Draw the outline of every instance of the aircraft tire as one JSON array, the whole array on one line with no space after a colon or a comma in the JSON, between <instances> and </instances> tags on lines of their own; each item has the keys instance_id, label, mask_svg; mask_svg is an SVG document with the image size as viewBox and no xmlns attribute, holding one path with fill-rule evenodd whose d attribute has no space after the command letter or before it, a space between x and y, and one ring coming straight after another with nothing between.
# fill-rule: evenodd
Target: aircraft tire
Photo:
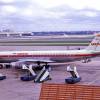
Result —
<instances>
[{"instance_id":1,"label":"aircraft tire","mask_svg":"<svg viewBox=\"0 0 100 100\"><path fill-rule=\"evenodd\" d=\"M0 69L3 69L3 65L1 63L0 65Z\"/></svg>"}]
</instances>

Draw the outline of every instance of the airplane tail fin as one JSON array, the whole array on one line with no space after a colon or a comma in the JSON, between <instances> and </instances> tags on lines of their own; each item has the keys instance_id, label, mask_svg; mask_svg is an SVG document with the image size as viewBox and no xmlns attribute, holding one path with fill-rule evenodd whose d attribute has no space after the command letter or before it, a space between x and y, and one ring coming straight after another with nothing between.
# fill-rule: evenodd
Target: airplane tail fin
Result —
<instances>
[{"instance_id":1,"label":"airplane tail fin","mask_svg":"<svg viewBox=\"0 0 100 100\"><path fill-rule=\"evenodd\" d=\"M97 34L95 37L86 49L87 50L89 50L100 51L100 34Z\"/></svg>"}]
</instances>

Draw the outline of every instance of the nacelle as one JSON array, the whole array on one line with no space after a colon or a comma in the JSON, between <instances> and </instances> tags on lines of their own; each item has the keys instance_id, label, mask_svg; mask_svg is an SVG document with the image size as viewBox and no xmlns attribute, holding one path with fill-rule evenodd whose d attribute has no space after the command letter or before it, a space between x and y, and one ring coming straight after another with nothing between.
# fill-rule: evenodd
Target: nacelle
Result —
<instances>
[{"instance_id":1,"label":"nacelle","mask_svg":"<svg viewBox=\"0 0 100 100\"><path fill-rule=\"evenodd\" d=\"M17 68L22 68L22 64L18 62L13 62L12 61L11 66Z\"/></svg>"}]
</instances>

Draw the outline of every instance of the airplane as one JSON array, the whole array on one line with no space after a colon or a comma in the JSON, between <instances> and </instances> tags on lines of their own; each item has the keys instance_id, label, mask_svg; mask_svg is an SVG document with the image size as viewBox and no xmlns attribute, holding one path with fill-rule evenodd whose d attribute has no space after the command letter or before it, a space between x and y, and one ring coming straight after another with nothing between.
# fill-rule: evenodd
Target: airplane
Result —
<instances>
[{"instance_id":1,"label":"airplane","mask_svg":"<svg viewBox=\"0 0 100 100\"><path fill-rule=\"evenodd\" d=\"M13 66L22 66L24 64L29 64L27 63L31 64L35 63L38 65L36 66L41 66L41 64L49 65L51 63L59 63L57 62L62 63L66 62L77 61L82 60L83 63L86 63L92 60L90 59L94 57L100 56L100 34L96 35L95 37L89 45L89 47L88 45L85 49L79 50L58 50L54 51L56 50L48 51L1 51L0 54L0 62L2 63L7 62L5 63L9 63ZM0 68L3 68L3 66L4 65L0 64Z\"/></svg>"}]
</instances>

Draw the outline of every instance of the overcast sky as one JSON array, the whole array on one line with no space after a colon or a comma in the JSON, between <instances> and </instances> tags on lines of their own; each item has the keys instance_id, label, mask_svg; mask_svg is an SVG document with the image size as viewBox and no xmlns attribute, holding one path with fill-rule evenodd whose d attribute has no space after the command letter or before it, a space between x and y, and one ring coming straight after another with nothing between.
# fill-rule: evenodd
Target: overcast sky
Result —
<instances>
[{"instance_id":1,"label":"overcast sky","mask_svg":"<svg viewBox=\"0 0 100 100\"><path fill-rule=\"evenodd\" d=\"M1 29L7 28L12 29L16 31L62 31L87 30L100 30L100 0L0 0L0 25Z\"/></svg>"}]
</instances>

